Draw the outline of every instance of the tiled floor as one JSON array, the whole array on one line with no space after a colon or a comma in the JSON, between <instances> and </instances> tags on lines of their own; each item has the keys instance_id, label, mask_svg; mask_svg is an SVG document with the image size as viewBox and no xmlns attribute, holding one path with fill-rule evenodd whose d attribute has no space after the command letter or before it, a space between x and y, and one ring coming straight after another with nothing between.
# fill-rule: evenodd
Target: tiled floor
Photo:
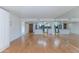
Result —
<instances>
[{"instance_id":1,"label":"tiled floor","mask_svg":"<svg viewBox=\"0 0 79 59\"><path fill-rule=\"evenodd\" d=\"M73 34L69 35L62 35L58 36L50 35L37 35L29 34L27 35L26 35L12 42L10 47L4 51L2 52L13 53L68 53L79 52L79 35L71 35ZM46 44L40 43L38 45L37 41L38 43L41 39L41 42L44 42Z\"/></svg>"}]
</instances>

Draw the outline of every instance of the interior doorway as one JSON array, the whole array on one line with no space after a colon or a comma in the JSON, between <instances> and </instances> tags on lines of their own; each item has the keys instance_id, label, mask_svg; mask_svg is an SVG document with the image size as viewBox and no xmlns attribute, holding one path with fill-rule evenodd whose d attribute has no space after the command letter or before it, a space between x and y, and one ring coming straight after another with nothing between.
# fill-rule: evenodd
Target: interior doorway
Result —
<instances>
[{"instance_id":1,"label":"interior doorway","mask_svg":"<svg viewBox=\"0 0 79 59\"><path fill-rule=\"evenodd\" d=\"M33 33L33 24L29 24L29 33Z\"/></svg>"}]
</instances>

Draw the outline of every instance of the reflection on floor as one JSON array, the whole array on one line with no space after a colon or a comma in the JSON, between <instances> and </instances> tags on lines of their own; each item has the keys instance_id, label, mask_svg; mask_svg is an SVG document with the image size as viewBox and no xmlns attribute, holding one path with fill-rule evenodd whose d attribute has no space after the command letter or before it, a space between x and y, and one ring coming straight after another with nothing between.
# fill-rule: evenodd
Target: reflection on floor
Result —
<instances>
[{"instance_id":1,"label":"reflection on floor","mask_svg":"<svg viewBox=\"0 0 79 59\"><path fill-rule=\"evenodd\" d=\"M18 39L13 42L12 42L10 47L4 51L2 52L14 53L12 52L17 53L27 53L25 52L32 53L53 53L51 52L58 53L62 53L71 52L69 53L74 52L79 52L79 36L77 35L63 35L59 36L47 35L38 35L28 34L30 35L26 35Z\"/></svg>"}]
</instances>

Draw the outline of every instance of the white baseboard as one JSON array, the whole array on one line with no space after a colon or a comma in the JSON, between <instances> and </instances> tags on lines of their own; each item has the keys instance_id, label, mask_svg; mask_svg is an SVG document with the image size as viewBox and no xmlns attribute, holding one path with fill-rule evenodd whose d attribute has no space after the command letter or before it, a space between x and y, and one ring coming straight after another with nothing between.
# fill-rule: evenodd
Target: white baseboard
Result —
<instances>
[{"instance_id":1,"label":"white baseboard","mask_svg":"<svg viewBox=\"0 0 79 59\"><path fill-rule=\"evenodd\" d=\"M0 52L2 52L6 49L10 47L9 43L8 45L3 47L3 48L0 49Z\"/></svg>"},{"instance_id":2,"label":"white baseboard","mask_svg":"<svg viewBox=\"0 0 79 59\"><path fill-rule=\"evenodd\" d=\"M18 35L20 36L16 36L12 38L11 38L10 42L11 42L17 39L23 35Z\"/></svg>"}]
</instances>

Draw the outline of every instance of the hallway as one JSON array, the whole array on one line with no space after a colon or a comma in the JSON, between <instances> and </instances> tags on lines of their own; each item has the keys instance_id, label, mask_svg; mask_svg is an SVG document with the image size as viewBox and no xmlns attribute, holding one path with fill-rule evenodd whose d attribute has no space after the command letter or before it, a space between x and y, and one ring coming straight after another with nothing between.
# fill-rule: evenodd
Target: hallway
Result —
<instances>
[{"instance_id":1,"label":"hallway","mask_svg":"<svg viewBox=\"0 0 79 59\"><path fill-rule=\"evenodd\" d=\"M19 38L16 40L12 42L10 47L4 51L2 52L13 53L39 53L37 52L42 53L53 53L51 52L56 53L61 53L59 52L64 53L70 53L68 52L73 53L78 53L79 51L79 44L78 43L79 39L78 41L79 37L76 35L72 35L74 34L68 35L57 36L49 35L39 35L29 34L24 36L20 38ZM45 45L36 43L40 40L42 39L44 44L46 41L46 44ZM54 43L57 41L59 43Z\"/></svg>"}]
</instances>

